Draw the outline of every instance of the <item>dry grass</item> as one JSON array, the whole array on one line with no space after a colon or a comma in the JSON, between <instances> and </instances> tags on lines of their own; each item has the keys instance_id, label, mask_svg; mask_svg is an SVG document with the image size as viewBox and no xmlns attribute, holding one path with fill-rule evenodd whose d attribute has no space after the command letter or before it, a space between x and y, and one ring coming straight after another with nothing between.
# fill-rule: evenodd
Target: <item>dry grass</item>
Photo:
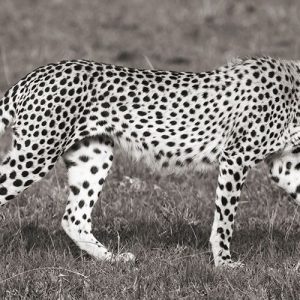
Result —
<instances>
[{"instance_id":1,"label":"dry grass","mask_svg":"<svg viewBox=\"0 0 300 300\"><path fill-rule=\"evenodd\" d=\"M246 262L246 268L235 270L214 269L208 243L212 219L216 172L203 176L192 174L182 177L161 178L134 164L125 156L118 155L100 201L94 213L94 230L99 239L117 252L120 246L123 250L134 252L139 257L140 265L114 265L97 262L81 254L62 231L60 221L63 212L68 190L63 166L59 164L45 180L33 186L1 213L0 244L0 299L15 299L299 299L300 286L297 265L299 258L299 210L288 203L286 195L271 185L266 177L267 171L264 166L251 172L243 193L232 246L235 256ZM3 0L0 4L0 91L4 92L9 86L35 67L48 62L69 58L83 58L138 67L149 67L196 71L212 68L235 56L266 54L288 58L299 58L299 15L300 3L296 0L243 1L199 0L180 1L136 0L102 0L54 0L50 1L26 0ZM1 151L7 151L9 138L7 134L2 140Z\"/></svg>"}]
</instances>

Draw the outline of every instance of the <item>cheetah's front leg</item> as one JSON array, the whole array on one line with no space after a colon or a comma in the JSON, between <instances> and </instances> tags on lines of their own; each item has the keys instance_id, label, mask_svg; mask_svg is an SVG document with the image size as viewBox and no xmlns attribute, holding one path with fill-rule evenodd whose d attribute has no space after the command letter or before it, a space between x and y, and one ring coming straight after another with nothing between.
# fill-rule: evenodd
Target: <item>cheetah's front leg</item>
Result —
<instances>
[{"instance_id":1,"label":"cheetah's front leg","mask_svg":"<svg viewBox=\"0 0 300 300\"><path fill-rule=\"evenodd\" d=\"M98 199L109 170L112 164L113 156L113 143L110 139L102 137L96 137L94 138L86 139L76 144L65 154L64 158L68 171L68 177L70 189L70 193L67 204L66 210L62 220L62 225L65 231L74 242L78 245L80 249L85 251L90 255L99 260L120 261L129 261L134 260L134 255L130 253L126 253L114 255L102 244L96 239L92 233L91 215L93 207Z\"/></svg>"},{"instance_id":2,"label":"cheetah's front leg","mask_svg":"<svg viewBox=\"0 0 300 300\"><path fill-rule=\"evenodd\" d=\"M229 159L224 160L220 163L218 183L216 194L216 207L214 215L214 220L210 239L215 265L218 266L224 265L235 266L240 263L233 263L231 258L230 249L230 242L232 237L234 220L240 196L241 189L245 179L246 178L247 168L241 166Z\"/></svg>"}]
</instances>

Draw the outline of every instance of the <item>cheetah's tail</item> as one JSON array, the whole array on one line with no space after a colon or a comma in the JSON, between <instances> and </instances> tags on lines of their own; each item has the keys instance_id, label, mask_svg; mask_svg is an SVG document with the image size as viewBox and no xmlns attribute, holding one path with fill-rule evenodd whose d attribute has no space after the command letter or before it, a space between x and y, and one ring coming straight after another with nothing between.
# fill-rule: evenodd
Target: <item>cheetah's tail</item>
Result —
<instances>
[{"instance_id":1,"label":"cheetah's tail","mask_svg":"<svg viewBox=\"0 0 300 300\"><path fill-rule=\"evenodd\" d=\"M17 94L18 86L14 86L8 90L0 100L0 136L5 132L6 128L10 126L12 124L15 117L16 111Z\"/></svg>"}]
</instances>

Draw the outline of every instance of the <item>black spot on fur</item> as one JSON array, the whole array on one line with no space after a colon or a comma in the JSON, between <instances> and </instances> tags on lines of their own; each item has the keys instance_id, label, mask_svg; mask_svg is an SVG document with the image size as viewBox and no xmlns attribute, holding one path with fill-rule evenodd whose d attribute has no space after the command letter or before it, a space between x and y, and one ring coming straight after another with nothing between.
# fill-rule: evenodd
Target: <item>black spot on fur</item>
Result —
<instances>
[{"instance_id":1,"label":"black spot on fur","mask_svg":"<svg viewBox=\"0 0 300 300\"><path fill-rule=\"evenodd\" d=\"M71 192L75 195L78 195L80 193L80 189L78 187L71 185L70 188Z\"/></svg>"}]
</instances>

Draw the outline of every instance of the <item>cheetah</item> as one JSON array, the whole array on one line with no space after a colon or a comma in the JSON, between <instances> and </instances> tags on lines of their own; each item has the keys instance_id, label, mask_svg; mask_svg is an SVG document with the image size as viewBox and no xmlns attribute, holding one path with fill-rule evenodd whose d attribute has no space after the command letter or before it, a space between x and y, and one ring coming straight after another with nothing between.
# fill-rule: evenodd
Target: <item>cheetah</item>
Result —
<instances>
[{"instance_id":1,"label":"cheetah","mask_svg":"<svg viewBox=\"0 0 300 300\"><path fill-rule=\"evenodd\" d=\"M300 90L300 62L281 60L265 57L239 59L212 71L199 73L136 69L83 60L69 60L40 67L27 75L8 90L0 101L0 133L10 126L13 133L12 148L4 158L0 170L0 206L4 205L30 186L45 176L54 166L58 158L62 157L67 168L70 191L65 212L62 218L62 227L68 235L80 248L98 260L119 261L131 261L136 258L131 252L115 255L96 239L92 233L91 212L99 196L113 161L114 146L118 146L153 169L166 173L190 174L190 172L219 167L215 201L215 211L210 240L215 266L239 266L241 262L232 260L230 252L230 244L233 232L233 226L242 188L249 170L263 160L269 165L271 178L281 187L285 189L296 203L300 204Z\"/></svg>"}]
</instances>

